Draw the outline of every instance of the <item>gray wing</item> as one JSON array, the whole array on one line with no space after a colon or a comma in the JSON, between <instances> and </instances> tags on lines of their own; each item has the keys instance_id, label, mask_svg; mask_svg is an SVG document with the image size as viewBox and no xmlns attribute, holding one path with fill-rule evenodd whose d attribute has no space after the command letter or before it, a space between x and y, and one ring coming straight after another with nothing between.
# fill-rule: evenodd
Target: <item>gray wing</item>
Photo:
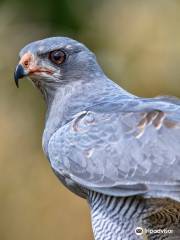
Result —
<instances>
[{"instance_id":1,"label":"gray wing","mask_svg":"<svg viewBox=\"0 0 180 240\"><path fill-rule=\"evenodd\" d=\"M75 116L73 120L57 130L55 134L51 137L48 148L49 157L53 168L57 171L66 173L69 177L77 183L90 189L103 193L118 196L127 196L137 194L142 194L154 197L171 197L176 199L180 199L180 106L172 102L168 103L163 101L157 102L153 99L152 101L146 99L140 102L136 100L137 103L129 103L125 106L121 106L116 104L106 104L93 107L87 111L82 112Z\"/></svg>"}]
</instances>

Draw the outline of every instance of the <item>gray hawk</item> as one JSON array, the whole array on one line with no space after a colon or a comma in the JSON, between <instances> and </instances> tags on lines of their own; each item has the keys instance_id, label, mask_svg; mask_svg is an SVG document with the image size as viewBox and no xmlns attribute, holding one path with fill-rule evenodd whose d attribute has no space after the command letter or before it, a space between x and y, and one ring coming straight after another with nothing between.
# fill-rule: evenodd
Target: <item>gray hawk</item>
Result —
<instances>
[{"instance_id":1,"label":"gray hawk","mask_svg":"<svg viewBox=\"0 0 180 240\"><path fill-rule=\"evenodd\" d=\"M73 192L87 200L91 210L92 223L95 239L99 240L174 239L180 239L180 100L174 97L143 98L132 95L113 82L104 74L93 53L81 43L72 39L64 37L53 37L30 43L20 51L20 60L14 74L16 85L19 86L19 79L27 76L41 92L47 105L47 109L43 139L43 149L55 173L62 183Z\"/></svg>"}]
</instances>

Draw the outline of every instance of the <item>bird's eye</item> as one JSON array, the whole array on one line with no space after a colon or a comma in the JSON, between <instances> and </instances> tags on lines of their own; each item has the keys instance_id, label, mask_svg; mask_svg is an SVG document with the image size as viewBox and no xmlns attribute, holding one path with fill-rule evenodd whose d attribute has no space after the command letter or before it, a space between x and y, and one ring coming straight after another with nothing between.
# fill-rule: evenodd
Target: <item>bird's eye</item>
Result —
<instances>
[{"instance_id":1,"label":"bird's eye","mask_svg":"<svg viewBox=\"0 0 180 240\"><path fill-rule=\"evenodd\" d=\"M55 50L49 53L49 59L54 63L58 65L62 64L65 60L66 55L65 54L63 51L59 50Z\"/></svg>"}]
</instances>

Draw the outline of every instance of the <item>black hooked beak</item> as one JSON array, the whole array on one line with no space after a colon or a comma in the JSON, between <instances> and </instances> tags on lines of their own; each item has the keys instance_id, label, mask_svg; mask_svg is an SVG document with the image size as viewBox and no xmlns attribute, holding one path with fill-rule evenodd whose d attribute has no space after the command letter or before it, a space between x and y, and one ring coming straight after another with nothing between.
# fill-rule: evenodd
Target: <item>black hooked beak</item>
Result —
<instances>
[{"instance_id":1,"label":"black hooked beak","mask_svg":"<svg viewBox=\"0 0 180 240\"><path fill-rule=\"evenodd\" d=\"M18 89L19 87L19 79L22 78L28 74L26 73L22 64L18 64L14 73L14 77L15 83L17 87Z\"/></svg>"}]
</instances>

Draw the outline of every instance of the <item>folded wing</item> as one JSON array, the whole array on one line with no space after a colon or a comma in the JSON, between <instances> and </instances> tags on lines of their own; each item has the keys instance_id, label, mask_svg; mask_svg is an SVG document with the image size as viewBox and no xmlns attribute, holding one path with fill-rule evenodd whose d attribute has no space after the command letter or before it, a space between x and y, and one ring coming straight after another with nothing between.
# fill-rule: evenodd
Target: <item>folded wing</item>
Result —
<instances>
[{"instance_id":1,"label":"folded wing","mask_svg":"<svg viewBox=\"0 0 180 240\"><path fill-rule=\"evenodd\" d=\"M103 193L118 196L127 196L139 194L154 197L170 197L176 199L180 199L180 106L173 101L169 102L157 98L156 100L135 100L124 105L116 103L105 103L101 105L92 107L86 111L77 114L74 119L56 131L49 143L48 151L50 160L53 168L57 171L64 172L75 182L87 188Z\"/></svg>"}]
</instances>

